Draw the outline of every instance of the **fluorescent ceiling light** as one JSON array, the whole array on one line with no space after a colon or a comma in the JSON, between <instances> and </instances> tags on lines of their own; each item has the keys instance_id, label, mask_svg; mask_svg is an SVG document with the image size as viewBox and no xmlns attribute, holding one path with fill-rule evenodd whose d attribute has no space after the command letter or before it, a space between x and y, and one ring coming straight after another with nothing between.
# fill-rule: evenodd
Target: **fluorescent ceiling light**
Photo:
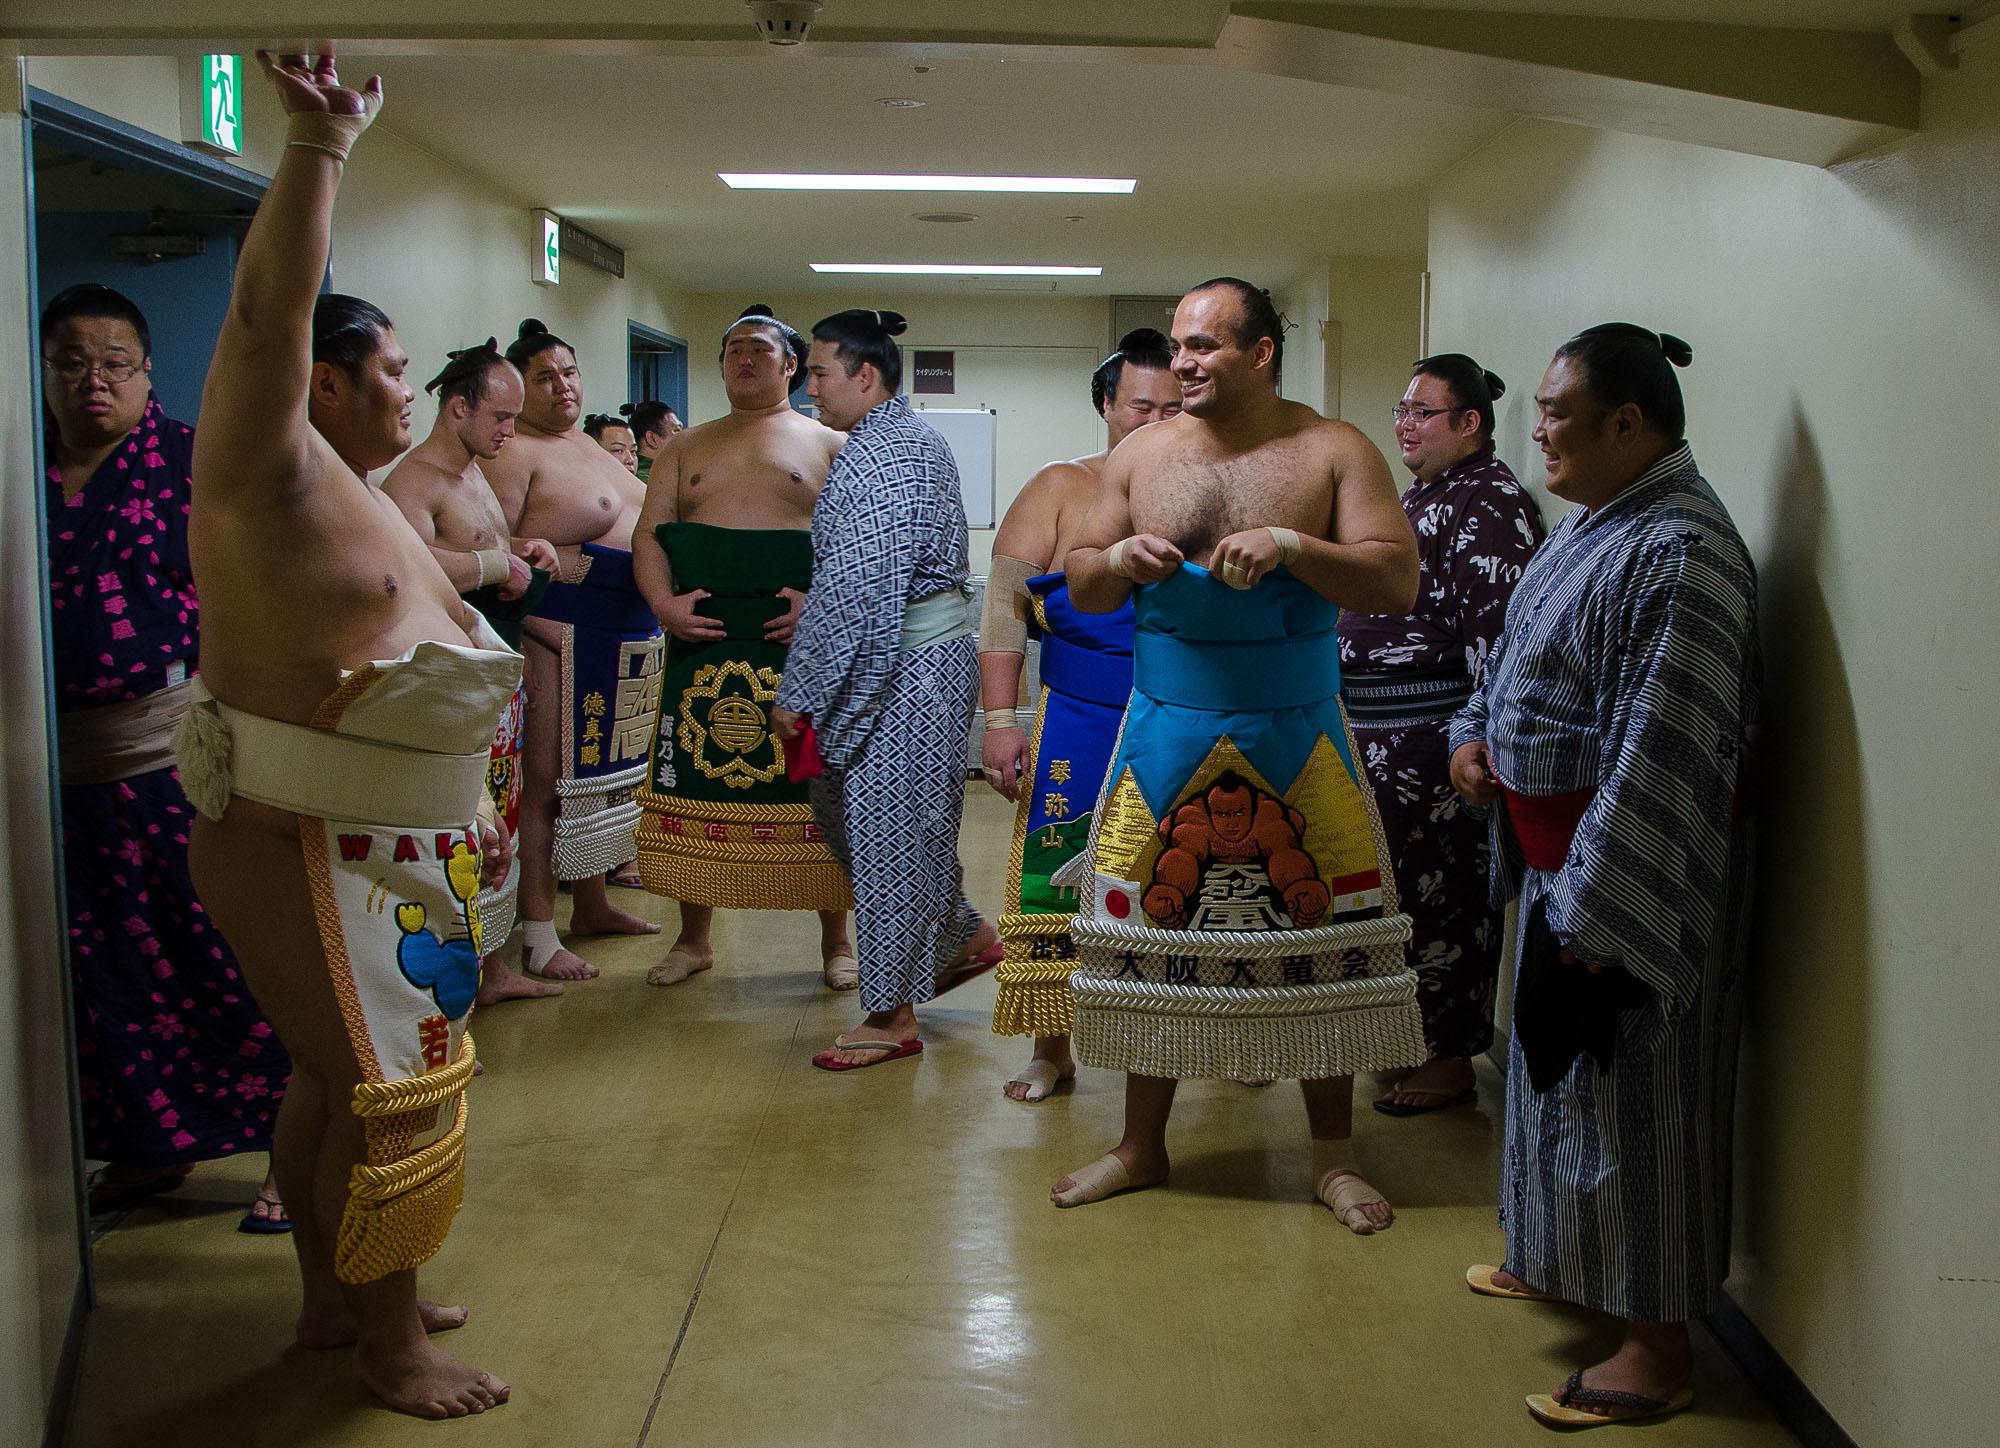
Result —
<instances>
[{"instance_id":1,"label":"fluorescent ceiling light","mask_svg":"<svg viewBox=\"0 0 2000 1448\"><path fill-rule=\"evenodd\" d=\"M1131 194L1137 184L1135 179L1069 177L780 173L718 173L719 179L733 189L884 191Z\"/></svg>"},{"instance_id":2,"label":"fluorescent ceiling light","mask_svg":"<svg viewBox=\"0 0 2000 1448\"><path fill-rule=\"evenodd\" d=\"M993 264L858 263L811 263L811 269L817 273L915 275L1038 276L1099 276L1103 272L1100 266L1015 265Z\"/></svg>"}]
</instances>

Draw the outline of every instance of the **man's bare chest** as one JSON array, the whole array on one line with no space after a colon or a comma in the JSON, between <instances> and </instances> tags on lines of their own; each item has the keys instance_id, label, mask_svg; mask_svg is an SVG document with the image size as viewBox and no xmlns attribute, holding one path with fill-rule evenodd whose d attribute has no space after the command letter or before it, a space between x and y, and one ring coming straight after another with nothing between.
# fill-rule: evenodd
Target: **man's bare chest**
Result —
<instances>
[{"instance_id":1,"label":"man's bare chest","mask_svg":"<svg viewBox=\"0 0 2000 1448\"><path fill-rule=\"evenodd\" d=\"M508 540L506 520L497 497L482 478L455 480L442 491L435 522L438 544L443 547L470 550L504 547Z\"/></svg>"},{"instance_id":2,"label":"man's bare chest","mask_svg":"<svg viewBox=\"0 0 2000 1448\"><path fill-rule=\"evenodd\" d=\"M742 446L706 448L684 459L677 507L681 520L727 527L807 527L826 472L823 458L799 448Z\"/></svg>"},{"instance_id":3,"label":"man's bare chest","mask_svg":"<svg viewBox=\"0 0 2000 1448\"><path fill-rule=\"evenodd\" d=\"M1282 526L1318 536L1327 532L1331 482L1294 449L1271 449L1223 459L1173 457L1131 482L1130 506L1134 530L1168 538L1193 562L1205 563L1209 552L1226 536L1255 527Z\"/></svg>"}]
</instances>

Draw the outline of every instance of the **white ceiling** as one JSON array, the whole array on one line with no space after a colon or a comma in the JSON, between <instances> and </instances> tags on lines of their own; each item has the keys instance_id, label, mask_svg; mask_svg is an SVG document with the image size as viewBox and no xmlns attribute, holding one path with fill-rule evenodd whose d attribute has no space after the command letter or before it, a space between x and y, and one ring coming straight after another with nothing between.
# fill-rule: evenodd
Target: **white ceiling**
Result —
<instances>
[{"instance_id":1,"label":"white ceiling","mask_svg":"<svg viewBox=\"0 0 2000 1448\"><path fill-rule=\"evenodd\" d=\"M382 58L387 101L382 124L463 167L497 177L524 203L559 211L625 248L633 261L698 291L843 290L852 282L811 274L810 261L945 261L1103 265L1103 278L1031 284L1072 294L1167 293L1220 271L1282 281L1327 254L1421 255L1424 243L1423 183L1507 124L1504 114L1282 78L1193 67L984 60L913 63L797 54L735 58L585 57ZM1131 175L1140 183L1132 196L882 195L730 192L715 176L721 169ZM972 211L979 220L950 226L915 221L917 212ZM919 109L883 108L885 97L922 99ZM995 283L940 282L934 289L994 288Z\"/></svg>"}]
</instances>

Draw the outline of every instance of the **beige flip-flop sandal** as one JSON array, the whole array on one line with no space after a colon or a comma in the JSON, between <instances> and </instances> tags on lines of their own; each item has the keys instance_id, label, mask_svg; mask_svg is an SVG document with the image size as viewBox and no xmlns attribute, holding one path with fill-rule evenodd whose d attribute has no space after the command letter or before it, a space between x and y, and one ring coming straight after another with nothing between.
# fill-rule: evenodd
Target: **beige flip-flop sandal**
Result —
<instances>
[{"instance_id":1,"label":"beige flip-flop sandal","mask_svg":"<svg viewBox=\"0 0 2000 1448\"><path fill-rule=\"evenodd\" d=\"M1582 1385L1583 1369L1572 1373L1556 1394L1531 1394L1526 1397L1527 1407L1537 1419L1552 1426L1567 1428L1586 1428L1661 1418L1684 1410L1693 1403L1692 1387L1685 1387L1665 1400L1617 1390L1588 1388ZM1572 1405L1579 1403L1594 1404L1609 1410L1602 1413L1587 1411Z\"/></svg>"}]
</instances>

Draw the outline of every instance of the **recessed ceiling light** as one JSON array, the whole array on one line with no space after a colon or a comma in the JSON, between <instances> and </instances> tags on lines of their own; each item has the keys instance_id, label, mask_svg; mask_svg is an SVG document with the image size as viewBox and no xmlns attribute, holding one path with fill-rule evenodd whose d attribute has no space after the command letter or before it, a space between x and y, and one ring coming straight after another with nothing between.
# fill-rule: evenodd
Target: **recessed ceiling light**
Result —
<instances>
[{"instance_id":1,"label":"recessed ceiling light","mask_svg":"<svg viewBox=\"0 0 2000 1448\"><path fill-rule=\"evenodd\" d=\"M912 109L924 107L925 102L920 99L905 97L884 97L876 99L876 104L886 108L899 109Z\"/></svg>"},{"instance_id":2,"label":"recessed ceiling light","mask_svg":"<svg viewBox=\"0 0 2000 1448\"><path fill-rule=\"evenodd\" d=\"M1103 272L1100 266L1069 266L990 264L874 263L811 263L811 269L818 273L909 275L1048 276L1099 276Z\"/></svg>"},{"instance_id":3,"label":"recessed ceiling light","mask_svg":"<svg viewBox=\"0 0 2000 1448\"><path fill-rule=\"evenodd\" d=\"M716 173L732 189L899 191L1130 194L1136 186L1136 179L1016 176L970 176L927 174Z\"/></svg>"},{"instance_id":4,"label":"recessed ceiling light","mask_svg":"<svg viewBox=\"0 0 2000 1448\"><path fill-rule=\"evenodd\" d=\"M921 222L941 224L960 224L973 222L978 219L977 214L961 212L916 213L913 218Z\"/></svg>"}]
</instances>

